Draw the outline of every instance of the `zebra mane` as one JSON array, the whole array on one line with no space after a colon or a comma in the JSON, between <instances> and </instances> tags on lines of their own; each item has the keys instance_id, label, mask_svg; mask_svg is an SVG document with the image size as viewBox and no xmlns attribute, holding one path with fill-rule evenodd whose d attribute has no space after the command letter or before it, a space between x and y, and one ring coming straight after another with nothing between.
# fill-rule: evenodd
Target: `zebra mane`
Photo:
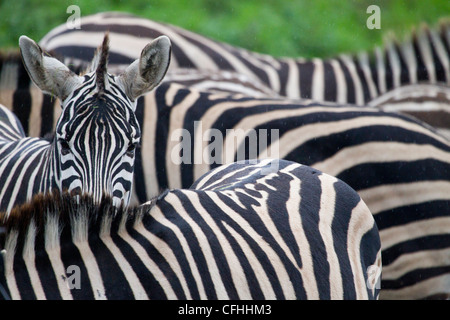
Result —
<instances>
[{"instance_id":1,"label":"zebra mane","mask_svg":"<svg viewBox=\"0 0 450 320\"><path fill-rule=\"evenodd\" d=\"M13 208L9 215L5 212L0 213L0 230L4 229L4 236L0 238L0 250L5 249L5 261L11 261L16 252L23 252L24 256L33 251L36 245L48 249L59 247L62 242L80 242L87 241L89 236L108 236L112 234L120 233L130 226L136 226L142 222L143 215L155 204L130 207L126 208L113 206L112 198L105 195L99 204L95 203L92 197L86 194L82 195L77 198L72 196L68 193L56 191L49 193L36 195L28 202Z\"/></svg>"},{"instance_id":2,"label":"zebra mane","mask_svg":"<svg viewBox=\"0 0 450 320\"><path fill-rule=\"evenodd\" d=\"M436 41L443 42L450 42L450 18L441 18L435 27L430 27L427 23L423 23L418 26L413 26L410 31L401 40L398 34L394 33L393 31L389 31L384 35L383 40L383 49L387 49L392 46L403 47L412 45L415 46L415 45L420 46L420 42L423 41L426 43L432 40L432 36Z\"/></svg>"},{"instance_id":3,"label":"zebra mane","mask_svg":"<svg viewBox=\"0 0 450 320\"><path fill-rule=\"evenodd\" d=\"M95 71L96 75L96 83L98 90L98 94L100 98L104 92L106 85L107 78L106 76L107 72L107 68L109 53L109 34L110 33L106 32L103 40L102 45L97 48L92 61L90 65L89 70L91 72Z\"/></svg>"}]
</instances>

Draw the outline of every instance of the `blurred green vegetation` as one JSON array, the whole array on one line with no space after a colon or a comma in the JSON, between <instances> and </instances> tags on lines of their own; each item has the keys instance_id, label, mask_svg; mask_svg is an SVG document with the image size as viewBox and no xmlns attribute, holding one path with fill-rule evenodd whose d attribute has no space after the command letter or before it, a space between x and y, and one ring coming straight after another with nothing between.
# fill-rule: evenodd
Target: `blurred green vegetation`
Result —
<instances>
[{"instance_id":1,"label":"blurred green vegetation","mask_svg":"<svg viewBox=\"0 0 450 320\"><path fill-rule=\"evenodd\" d=\"M423 22L435 25L441 17L450 16L450 0L444 0L292 0L153 0L107 0L103 1L85 0L0 0L0 48L17 47L18 36L24 34L38 41L54 27L65 22L71 14L66 12L68 5L79 5L82 16L104 11L124 11L147 18L176 25L224 42L259 52L280 56L328 57L343 52L352 52L369 49L381 43L384 35L391 31L401 38ZM368 5L377 4L381 10L381 30L371 30L366 27L366 22L370 14L366 12Z\"/></svg>"}]
</instances>

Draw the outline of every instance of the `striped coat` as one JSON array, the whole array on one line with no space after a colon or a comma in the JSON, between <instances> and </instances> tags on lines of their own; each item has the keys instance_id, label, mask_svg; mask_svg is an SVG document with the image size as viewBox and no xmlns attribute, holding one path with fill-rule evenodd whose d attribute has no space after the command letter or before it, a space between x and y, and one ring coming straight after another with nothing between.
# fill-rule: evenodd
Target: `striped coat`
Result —
<instances>
[{"instance_id":1,"label":"striped coat","mask_svg":"<svg viewBox=\"0 0 450 320\"><path fill-rule=\"evenodd\" d=\"M449 250L450 210L450 145L448 141L420 123L402 115L384 112L375 109L322 104L281 99L255 99L240 95L215 94L196 91L173 84L162 84L146 96L141 116L143 132L141 146L136 155L134 196L143 201L159 193L162 188L188 188L195 180L217 166L246 158L281 158L311 166L343 180L359 193L373 214L380 230L384 261L381 298L420 298L450 291L446 284L450 276L445 258Z\"/></svg>"},{"instance_id":2,"label":"striped coat","mask_svg":"<svg viewBox=\"0 0 450 320\"><path fill-rule=\"evenodd\" d=\"M4 290L3 297L30 299L274 299L377 299L381 266L379 237L372 215L355 191L341 181L309 167L286 161L266 160L258 163L235 163L220 167L204 176L190 189L166 190L149 204L134 209L113 211L110 200L106 199L97 207L88 196L82 197L78 204L69 197L56 194L36 197L32 202L14 210L4 225L8 230L5 249L2 253L3 264L0 268L0 285Z\"/></svg>"}]
</instances>

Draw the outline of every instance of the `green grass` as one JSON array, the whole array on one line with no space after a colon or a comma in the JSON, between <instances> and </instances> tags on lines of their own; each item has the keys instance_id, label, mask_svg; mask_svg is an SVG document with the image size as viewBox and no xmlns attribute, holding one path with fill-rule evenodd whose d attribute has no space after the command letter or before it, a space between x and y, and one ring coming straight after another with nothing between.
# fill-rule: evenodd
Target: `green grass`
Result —
<instances>
[{"instance_id":1,"label":"green grass","mask_svg":"<svg viewBox=\"0 0 450 320\"><path fill-rule=\"evenodd\" d=\"M70 15L65 11L69 5L79 5L82 16L102 11L125 11L147 18L180 26L215 39L255 51L280 56L326 57L342 52L351 52L369 49L381 43L384 35L391 31L402 37L424 21L434 26L441 17L450 16L450 0L386 0L382 1L366 0L223 0L141 0L137 1L115 0L96 1L90 0L43 0L3 0L0 4L0 48L17 47L18 36L24 34L36 40L40 39L55 26L65 23ZM381 30L371 30L366 27L366 21L370 14L365 11L370 4L377 4L381 10Z\"/></svg>"}]
</instances>

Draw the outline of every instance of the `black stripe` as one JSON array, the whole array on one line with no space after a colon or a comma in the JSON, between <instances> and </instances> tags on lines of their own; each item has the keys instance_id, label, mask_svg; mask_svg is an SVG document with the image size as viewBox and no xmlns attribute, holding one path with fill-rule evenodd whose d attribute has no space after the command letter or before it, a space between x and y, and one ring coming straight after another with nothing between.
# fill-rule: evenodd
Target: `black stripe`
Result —
<instances>
[{"instance_id":1,"label":"black stripe","mask_svg":"<svg viewBox=\"0 0 450 320\"><path fill-rule=\"evenodd\" d=\"M410 254L420 252L426 253L429 249L431 251L450 248L450 234L428 235L424 234L423 236L405 241L385 249L382 252L382 260L384 266L388 266L396 261L396 259L405 254Z\"/></svg>"},{"instance_id":2,"label":"black stripe","mask_svg":"<svg viewBox=\"0 0 450 320\"><path fill-rule=\"evenodd\" d=\"M405 204L405 205L377 213L374 217L380 230L388 229L389 228L408 224L409 223L423 221L430 219L444 217L448 216L449 209L449 204L447 200L428 200L430 201L412 204Z\"/></svg>"},{"instance_id":3,"label":"black stripe","mask_svg":"<svg viewBox=\"0 0 450 320\"><path fill-rule=\"evenodd\" d=\"M363 96L363 102L366 102L370 100L371 98L369 89L367 81L364 73L356 57L352 57L352 61L354 66L355 66L356 71L361 84Z\"/></svg>"},{"instance_id":4,"label":"black stripe","mask_svg":"<svg viewBox=\"0 0 450 320\"><path fill-rule=\"evenodd\" d=\"M430 30L426 30L427 37L427 41L429 42L432 54L432 58L434 63L436 79L439 82L446 82L446 80L450 80L450 79L446 79L445 70L444 66L443 65L440 60L440 57L438 56L436 48L434 43L431 38L431 35Z\"/></svg>"},{"instance_id":5,"label":"black stripe","mask_svg":"<svg viewBox=\"0 0 450 320\"><path fill-rule=\"evenodd\" d=\"M336 101L337 99L337 85L336 78L333 67L332 66L329 61L324 61L323 65L324 67L324 99L327 101Z\"/></svg>"},{"instance_id":6,"label":"black stripe","mask_svg":"<svg viewBox=\"0 0 450 320\"><path fill-rule=\"evenodd\" d=\"M147 199L147 193L145 181L142 177L144 177L143 161L149 161L149 159L142 159L142 154L141 149L139 146L135 151L134 173L135 191L138 198L139 202L145 202ZM135 113L137 119L140 127L143 131L143 123L145 115L145 104L144 97L140 97L137 101L137 105ZM148 141L143 143L149 143Z\"/></svg>"},{"instance_id":7,"label":"black stripe","mask_svg":"<svg viewBox=\"0 0 450 320\"><path fill-rule=\"evenodd\" d=\"M355 193L350 199L349 194L349 187L340 181L337 181L334 185L334 189L336 194L335 215L333 219L331 229L340 231L333 233L333 241L334 247L339 263L341 274L343 289L343 299L356 299L356 290L354 282L354 275L353 275L348 253L347 243L349 234L348 231L350 220L352 216L352 211L360 200Z\"/></svg>"},{"instance_id":8,"label":"black stripe","mask_svg":"<svg viewBox=\"0 0 450 320\"><path fill-rule=\"evenodd\" d=\"M22 270L22 272L15 272L14 275L20 275L20 277L16 277L17 288L20 294L22 300L35 300L36 298L31 282L30 278L26 270L26 266L24 260L20 254L15 254L14 258L14 262L13 269L16 270Z\"/></svg>"},{"instance_id":9,"label":"black stripe","mask_svg":"<svg viewBox=\"0 0 450 320\"><path fill-rule=\"evenodd\" d=\"M91 235L89 239L89 244L92 252L95 257L98 264L107 298L115 300L122 299L135 299L132 290L127 280L116 259L106 246L94 232L91 232ZM85 297L79 297L85 299Z\"/></svg>"},{"instance_id":10,"label":"black stripe","mask_svg":"<svg viewBox=\"0 0 450 320\"><path fill-rule=\"evenodd\" d=\"M407 84L411 82L411 81L408 68L407 63L404 58L400 51L400 49L398 43L393 43L393 47L398 58L400 63L400 85Z\"/></svg>"},{"instance_id":11,"label":"black stripe","mask_svg":"<svg viewBox=\"0 0 450 320\"><path fill-rule=\"evenodd\" d=\"M397 279L393 280L381 280L381 286L382 290L391 290L404 289L409 286L411 286L417 283L417 279L421 279L421 281L425 281L432 278L450 274L450 266L443 266L441 267L432 267L424 269L416 269L408 273ZM431 290L431 288L427 290Z\"/></svg>"},{"instance_id":12,"label":"black stripe","mask_svg":"<svg viewBox=\"0 0 450 320\"><path fill-rule=\"evenodd\" d=\"M422 58L421 52L419 48L418 43L417 37L416 36L412 44L414 52L414 56L415 56L417 64L417 80L420 81L429 81L430 79L428 71Z\"/></svg>"},{"instance_id":13,"label":"black stripe","mask_svg":"<svg viewBox=\"0 0 450 320\"><path fill-rule=\"evenodd\" d=\"M41 110L41 122L40 137L43 137L47 135L47 134L51 134L54 130L53 126L54 120L54 106L57 98L53 96L47 94L43 94L43 98Z\"/></svg>"},{"instance_id":14,"label":"black stripe","mask_svg":"<svg viewBox=\"0 0 450 320\"><path fill-rule=\"evenodd\" d=\"M31 81L28 74L23 65L18 68L18 77L17 88L13 95L13 103L12 110L17 116L19 120L22 124L24 130L27 136L29 133L29 124L31 109L32 102L30 90L30 85Z\"/></svg>"},{"instance_id":15,"label":"black stripe","mask_svg":"<svg viewBox=\"0 0 450 320\"><path fill-rule=\"evenodd\" d=\"M300 94L301 98L310 99L312 98L312 78L315 70L315 66L313 62L309 61L305 62L302 62L298 63L299 74Z\"/></svg>"},{"instance_id":16,"label":"black stripe","mask_svg":"<svg viewBox=\"0 0 450 320\"><path fill-rule=\"evenodd\" d=\"M35 248L35 252L40 254L36 256L35 263L36 269L40 279L46 299L51 300L61 300L62 297L58 289L57 280L48 255L45 250L43 232L39 232L37 236L35 241L36 245Z\"/></svg>"},{"instance_id":17,"label":"black stripe","mask_svg":"<svg viewBox=\"0 0 450 320\"><path fill-rule=\"evenodd\" d=\"M66 46L60 46L54 49L54 52L59 55L63 56L67 58L79 59L90 62L94 56L95 51L96 47L83 46L77 45L70 45ZM109 54L109 64L122 64L127 65L131 63L135 60L127 56L111 51Z\"/></svg>"},{"instance_id":18,"label":"black stripe","mask_svg":"<svg viewBox=\"0 0 450 320\"><path fill-rule=\"evenodd\" d=\"M391 65L391 61L389 57L388 50L384 48L383 53L385 64L385 75L386 89L387 91L391 90L394 86L394 77Z\"/></svg>"},{"instance_id":19,"label":"black stripe","mask_svg":"<svg viewBox=\"0 0 450 320\"><path fill-rule=\"evenodd\" d=\"M340 57L336 60L338 61L345 78L346 86L347 84L347 102L352 104L356 103L356 92L352 77L347 67Z\"/></svg>"},{"instance_id":20,"label":"black stripe","mask_svg":"<svg viewBox=\"0 0 450 320\"><path fill-rule=\"evenodd\" d=\"M341 179L350 185L356 190L363 190L369 188L386 185L400 183L408 183L445 180L450 180L450 175L449 164L432 159L426 159L409 162L407 161L397 161L381 163L375 163L369 162L354 166L338 174L337 177Z\"/></svg>"},{"instance_id":21,"label":"black stripe","mask_svg":"<svg viewBox=\"0 0 450 320\"><path fill-rule=\"evenodd\" d=\"M314 273L319 293L319 300L329 300L331 296L330 289L330 268L327 259L326 248L319 230L319 212L317 209L321 207L321 193L322 195L321 183L317 174L311 172L310 176L302 176L300 188L300 196L301 198L299 210L301 214L302 225L310 250L312 257ZM296 243L294 236L288 243ZM302 166L295 171L298 171L304 169ZM289 199L285 199L286 203Z\"/></svg>"},{"instance_id":22,"label":"black stripe","mask_svg":"<svg viewBox=\"0 0 450 320\"><path fill-rule=\"evenodd\" d=\"M61 259L64 265L66 276L72 277L69 267L72 266L78 268L76 271L77 273L79 269L79 281L80 287L78 288L75 287L70 290L72 295L75 300L80 299L87 299L91 300L95 298L86 267L78 249L73 242L72 239L70 227L65 227L61 236L60 240L61 244L63 244L61 252ZM47 285L44 281L43 285L46 286ZM66 280L67 286L69 279ZM72 274L75 276L76 273ZM59 276L63 275L56 275Z\"/></svg>"},{"instance_id":23,"label":"black stripe","mask_svg":"<svg viewBox=\"0 0 450 320\"><path fill-rule=\"evenodd\" d=\"M288 78L289 72L290 74L290 69L289 65L285 62L281 60L278 62L280 63L280 67L277 71L277 72L279 76L280 83L280 87L279 94L282 96L286 96L287 94L286 89Z\"/></svg>"}]
</instances>

